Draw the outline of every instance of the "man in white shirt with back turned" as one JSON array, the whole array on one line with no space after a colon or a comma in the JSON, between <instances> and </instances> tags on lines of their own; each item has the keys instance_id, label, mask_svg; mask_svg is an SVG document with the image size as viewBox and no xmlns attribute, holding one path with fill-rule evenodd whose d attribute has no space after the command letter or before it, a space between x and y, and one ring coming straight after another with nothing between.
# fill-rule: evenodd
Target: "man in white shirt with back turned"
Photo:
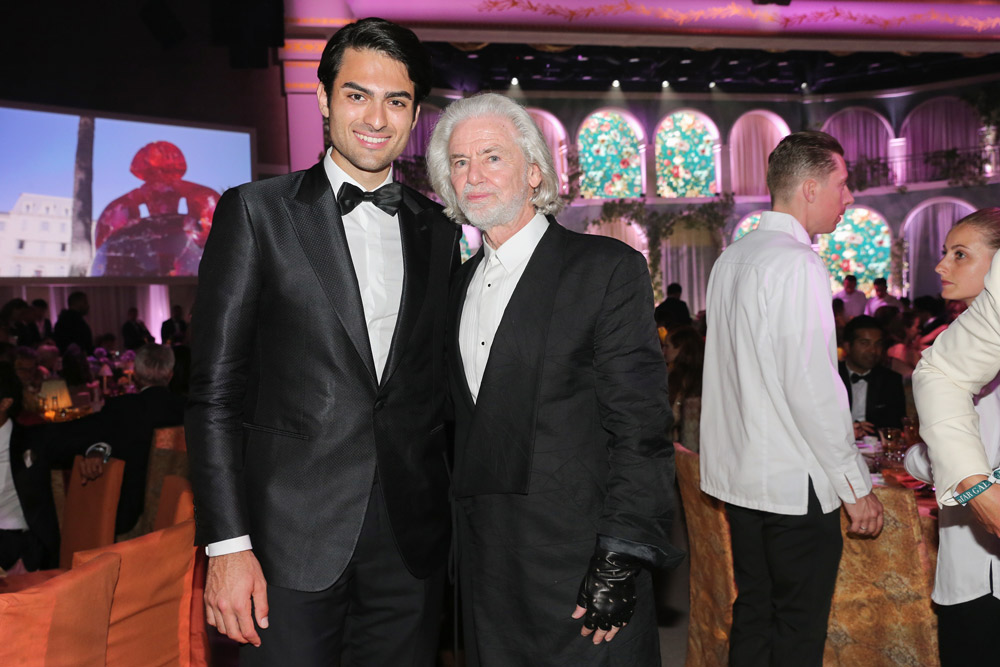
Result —
<instances>
[{"instance_id":1,"label":"man in white shirt with back turned","mask_svg":"<svg viewBox=\"0 0 1000 667\"><path fill-rule=\"evenodd\" d=\"M763 213L759 228L728 248L713 267L708 289L708 328L704 372L701 466L702 490L725 502L730 525L737 591L730 642L730 665L821 665L828 618L842 547L838 508L842 504L850 516L852 533L874 538L882 529L882 506L871 492L871 480L855 443L846 393L839 376L828 272L810 244L813 235L832 232L852 199L841 145L826 133L809 131L786 136L769 157L767 179L773 210Z\"/></svg>"}]
</instances>

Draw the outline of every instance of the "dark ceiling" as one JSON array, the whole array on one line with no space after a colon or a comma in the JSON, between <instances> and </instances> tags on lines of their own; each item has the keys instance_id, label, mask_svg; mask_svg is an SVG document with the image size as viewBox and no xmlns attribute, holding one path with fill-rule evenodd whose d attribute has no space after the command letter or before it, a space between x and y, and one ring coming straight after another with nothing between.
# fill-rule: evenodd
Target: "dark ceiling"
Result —
<instances>
[{"instance_id":1,"label":"dark ceiling","mask_svg":"<svg viewBox=\"0 0 1000 667\"><path fill-rule=\"evenodd\" d=\"M748 93L800 93L805 82L811 94L879 90L1000 73L1000 53L971 57L955 53L928 53L912 55L884 52L859 52L838 55L822 51L770 51L726 48L707 50L680 48L574 46L560 52L547 52L547 48L518 44L457 45L435 42L427 44L434 58L436 87L467 91L508 89L512 77L517 77L522 90L597 91L608 90L617 79L625 92L659 92L665 79L676 92L710 92L710 82L716 82L715 92Z\"/></svg>"}]
</instances>

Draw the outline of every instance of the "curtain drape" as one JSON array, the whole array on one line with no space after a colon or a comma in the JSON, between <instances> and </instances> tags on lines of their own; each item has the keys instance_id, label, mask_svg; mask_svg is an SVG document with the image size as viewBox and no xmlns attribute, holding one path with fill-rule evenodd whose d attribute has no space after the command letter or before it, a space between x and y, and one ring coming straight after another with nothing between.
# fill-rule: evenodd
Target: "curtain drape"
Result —
<instances>
[{"instance_id":1,"label":"curtain drape","mask_svg":"<svg viewBox=\"0 0 1000 667\"><path fill-rule=\"evenodd\" d=\"M982 124L980 117L970 105L955 97L943 97L930 100L922 104L912 111L903 124L901 134L906 139L907 153L913 157L910 162L908 180L913 181L926 181L934 178L937 169L925 164L924 154L942 150L957 149L960 153L979 146L979 129Z\"/></svg>"},{"instance_id":2,"label":"curtain drape","mask_svg":"<svg viewBox=\"0 0 1000 667\"><path fill-rule=\"evenodd\" d=\"M717 235L702 229L675 228L670 237L662 241L661 273L664 293L668 284L676 282L680 284L683 290L682 297L687 303L692 317L706 308L705 296L711 269L720 252Z\"/></svg>"},{"instance_id":3,"label":"curtain drape","mask_svg":"<svg viewBox=\"0 0 1000 667\"><path fill-rule=\"evenodd\" d=\"M904 233L907 245L908 277L903 278L909 282L909 295L913 298L926 295L938 295L941 291L940 277L933 270L942 257L942 249L946 235L956 221L972 212L974 208L967 204L955 202L939 202L928 205L921 210L907 223Z\"/></svg>"},{"instance_id":4,"label":"curtain drape","mask_svg":"<svg viewBox=\"0 0 1000 667\"><path fill-rule=\"evenodd\" d=\"M861 159L887 159L889 142L892 137L888 129L879 115L871 110L858 107L845 109L833 115L827 120L822 129L840 142L844 149L844 157L847 162L855 162Z\"/></svg>"},{"instance_id":5,"label":"curtain drape","mask_svg":"<svg viewBox=\"0 0 1000 667\"><path fill-rule=\"evenodd\" d=\"M763 113L749 112L740 118L734 125L730 135L731 177L733 191L737 195L767 195L766 178L767 158L784 136L782 129L777 126L772 119Z\"/></svg>"},{"instance_id":6,"label":"curtain drape","mask_svg":"<svg viewBox=\"0 0 1000 667\"><path fill-rule=\"evenodd\" d=\"M568 172L567 147L564 130L554 122L548 115L529 108L527 111L541 131L546 144L551 152L556 172L562 189L567 185Z\"/></svg>"},{"instance_id":7,"label":"curtain drape","mask_svg":"<svg viewBox=\"0 0 1000 667\"><path fill-rule=\"evenodd\" d=\"M68 295L77 290L87 293L90 310L87 319L95 338L105 333L113 333L116 337L116 345L121 349L121 326L126 320L128 308L135 306L138 310L139 316L159 343L160 324L170 316L170 291L168 285L129 285L119 286L97 285L0 285L0 305L13 298L22 298L29 302L41 297L49 303L49 316L54 327L61 310L65 308Z\"/></svg>"},{"instance_id":8,"label":"curtain drape","mask_svg":"<svg viewBox=\"0 0 1000 667\"><path fill-rule=\"evenodd\" d=\"M427 149L431 134L441 114L440 110L432 106L422 105L419 117L416 125L410 134L408 144L401 154L402 157L407 157L411 158L417 156L422 157L426 156Z\"/></svg>"}]
</instances>

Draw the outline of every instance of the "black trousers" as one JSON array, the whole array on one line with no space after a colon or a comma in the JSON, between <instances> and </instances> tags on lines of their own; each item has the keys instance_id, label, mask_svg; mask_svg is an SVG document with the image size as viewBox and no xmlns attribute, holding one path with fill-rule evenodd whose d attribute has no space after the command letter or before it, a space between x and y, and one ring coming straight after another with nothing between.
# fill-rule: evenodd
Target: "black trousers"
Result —
<instances>
[{"instance_id":1,"label":"black trousers","mask_svg":"<svg viewBox=\"0 0 1000 667\"><path fill-rule=\"evenodd\" d=\"M445 565L427 579L417 579L406 568L396 548L379 488L376 483L370 497L366 515L353 556L344 573L330 588L315 593L267 586L269 628L260 630L261 646L243 645L240 654L240 665L252 667L316 666L367 667L371 666L430 667L435 664L440 628L440 619L444 585Z\"/></svg>"},{"instance_id":2,"label":"black trousers","mask_svg":"<svg viewBox=\"0 0 1000 667\"><path fill-rule=\"evenodd\" d=\"M737 597L734 603L729 662L731 667L793 666L798 667L821 666L829 615L843 543L840 528L839 510L824 514L810 482L807 514L799 516L777 514L726 504L726 511L730 525Z\"/></svg>"},{"instance_id":3,"label":"black trousers","mask_svg":"<svg viewBox=\"0 0 1000 667\"><path fill-rule=\"evenodd\" d=\"M1000 601L990 593L982 597L955 605L937 605L939 648L941 667L964 667L968 665L978 665L995 664L997 660L995 634L1000 626Z\"/></svg>"},{"instance_id":4,"label":"black trousers","mask_svg":"<svg viewBox=\"0 0 1000 667\"><path fill-rule=\"evenodd\" d=\"M9 530L0 530L0 568L9 569L20 559L27 571L34 571L40 569L47 557L47 550L43 544L32 531Z\"/></svg>"}]
</instances>

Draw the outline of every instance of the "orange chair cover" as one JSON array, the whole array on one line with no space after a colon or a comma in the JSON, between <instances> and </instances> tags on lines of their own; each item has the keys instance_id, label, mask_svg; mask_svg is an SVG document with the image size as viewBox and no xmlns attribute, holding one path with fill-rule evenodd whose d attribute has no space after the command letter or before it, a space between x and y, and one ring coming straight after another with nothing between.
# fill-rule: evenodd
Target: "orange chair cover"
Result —
<instances>
[{"instance_id":1,"label":"orange chair cover","mask_svg":"<svg viewBox=\"0 0 1000 667\"><path fill-rule=\"evenodd\" d=\"M60 549L60 568L69 569L75 551L91 549L113 543L115 534L115 521L125 463L112 457L105 466L102 476L83 485L81 471L82 456L77 456L74 461L69 485L67 490Z\"/></svg>"},{"instance_id":2,"label":"orange chair cover","mask_svg":"<svg viewBox=\"0 0 1000 667\"><path fill-rule=\"evenodd\" d=\"M153 530L160 530L194 518L193 494L190 482L183 477L176 475L166 475L163 480L155 521L153 523Z\"/></svg>"},{"instance_id":3,"label":"orange chair cover","mask_svg":"<svg viewBox=\"0 0 1000 667\"><path fill-rule=\"evenodd\" d=\"M137 538L95 550L77 553L73 562L76 567L105 552L119 553L122 559L121 572L111 611L111 620L108 638L107 664L112 667L121 666L190 665L190 627L194 557L194 521L186 521L178 525Z\"/></svg>"},{"instance_id":4,"label":"orange chair cover","mask_svg":"<svg viewBox=\"0 0 1000 667\"><path fill-rule=\"evenodd\" d=\"M105 554L76 569L63 573L35 586L12 593L0 594L0 665L28 667L99 667L105 664L110 612L122 558L116 554Z\"/></svg>"}]
</instances>

